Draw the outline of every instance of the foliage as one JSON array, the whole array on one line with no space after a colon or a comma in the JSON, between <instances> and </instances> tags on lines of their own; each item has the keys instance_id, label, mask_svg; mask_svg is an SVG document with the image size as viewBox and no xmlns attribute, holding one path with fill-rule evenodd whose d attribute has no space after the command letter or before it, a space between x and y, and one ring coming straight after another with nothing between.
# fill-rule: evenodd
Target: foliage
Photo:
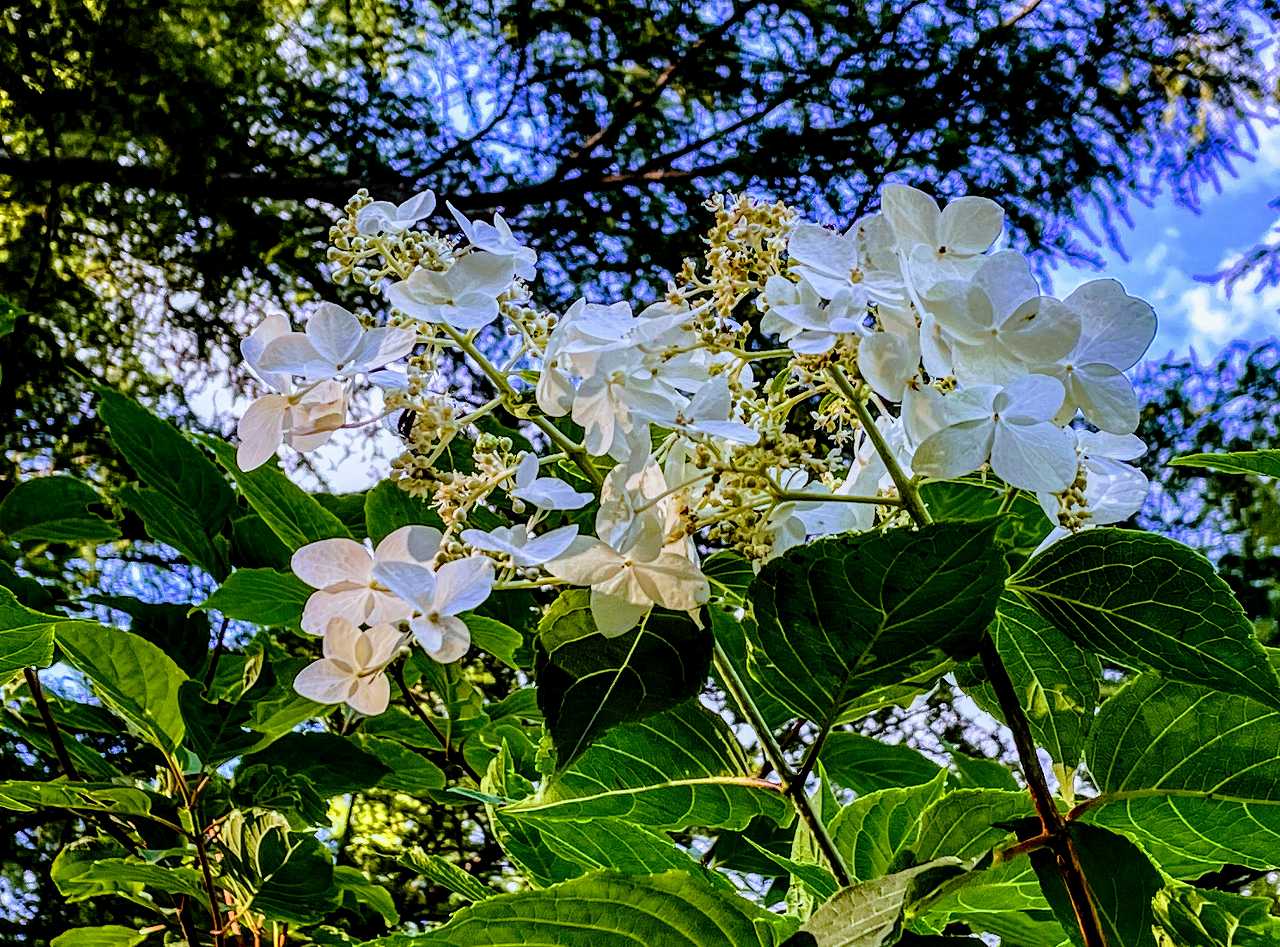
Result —
<instances>
[{"instance_id":1,"label":"foliage","mask_svg":"<svg viewBox=\"0 0 1280 947\"><path fill-rule=\"evenodd\" d=\"M432 194L397 205L358 195L335 231L338 273L366 269L389 304L384 318L360 320L331 302L312 309L302 332L268 316L242 346L263 391L241 416L238 445L175 426L115 390L95 395L128 479L30 477L0 504L8 561L0 579L4 754L19 764L0 792L15 843L56 850L34 911L10 930L15 942L135 945L153 937L196 944L614 944L856 947L1001 938L1008 943L1109 947L1267 943L1276 937L1275 892L1257 880L1280 866L1280 664L1210 561L1166 535L1117 527L1144 503L1138 404L1125 376L1155 333L1152 310L1103 279L1061 300L1043 294L1018 253L989 250L1003 226L999 206L976 197L939 207L922 191L887 186L879 213L842 236L780 206L717 198L706 253L686 262L664 301L634 315L627 302L547 312L529 297L538 257L504 227L460 218L465 243L415 226ZM366 387L376 386L407 444L387 480L360 496L305 492L277 466L280 448L305 451L350 425ZM863 731L866 720L952 683L1011 732L1017 763L890 745ZM150 554L169 586L151 598L140 575L106 588L94 565L123 549ZM438 383L453 359L465 359L495 393L469 402ZM1268 473L1269 453L1184 457L1232 477ZM475 343L480 328L510 328L501 363Z\"/></svg>"}]
</instances>

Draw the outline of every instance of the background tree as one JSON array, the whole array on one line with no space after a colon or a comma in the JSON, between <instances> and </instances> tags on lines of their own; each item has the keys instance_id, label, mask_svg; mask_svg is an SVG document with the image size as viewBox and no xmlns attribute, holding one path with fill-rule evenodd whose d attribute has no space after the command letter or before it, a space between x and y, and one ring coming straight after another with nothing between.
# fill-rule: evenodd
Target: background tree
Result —
<instances>
[{"instance_id":1,"label":"background tree","mask_svg":"<svg viewBox=\"0 0 1280 947\"><path fill-rule=\"evenodd\" d=\"M52 449L61 461L106 453L71 372L106 378L178 411L204 380L199 364L223 366L238 328L266 306L293 306L327 292L316 253L336 209L360 185L394 198L429 186L473 215L496 210L543 238L549 259L538 291L558 304L595 285L651 297L666 276L658 263L695 250L699 194L747 187L845 226L869 207L876 184L893 174L943 193L980 192L1005 204L1017 243L1076 261L1093 255L1078 211L1096 207L1109 231L1129 203L1167 188L1187 202L1251 143L1241 124L1268 88L1257 25L1277 9L1274 0L1177 2L808 2L688 4L318 2L224 0L193 6L150 0L96 4L9 0L0 63L0 292L24 309L6 348L0 412L18 419L6 432L9 463Z\"/></svg>"}]
</instances>

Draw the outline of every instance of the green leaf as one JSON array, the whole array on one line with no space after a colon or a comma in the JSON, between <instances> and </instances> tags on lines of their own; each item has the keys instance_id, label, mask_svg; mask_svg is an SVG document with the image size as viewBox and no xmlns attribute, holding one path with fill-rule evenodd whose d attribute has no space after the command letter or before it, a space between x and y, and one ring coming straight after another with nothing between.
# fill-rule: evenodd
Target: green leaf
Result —
<instances>
[{"instance_id":1,"label":"green leaf","mask_svg":"<svg viewBox=\"0 0 1280 947\"><path fill-rule=\"evenodd\" d=\"M471 633L473 645L497 658L509 667L517 670L529 667L533 664L526 649L524 636L520 632L503 622L491 617L472 612L468 612L461 616Z\"/></svg>"},{"instance_id":2,"label":"green leaf","mask_svg":"<svg viewBox=\"0 0 1280 947\"><path fill-rule=\"evenodd\" d=\"M0 808L23 812L35 811L42 808L59 808L145 816L150 814L151 797L141 790L107 783L79 783L9 780L0 782Z\"/></svg>"},{"instance_id":3,"label":"green leaf","mask_svg":"<svg viewBox=\"0 0 1280 947\"><path fill-rule=\"evenodd\" d=\"M814 947L886 947L899 939L907 909L934 888L941 878L954 874L959 870L955 859L946 859L917 866L892 874L844 888L817 910L801 929L801 933L785 943L784 947L807 945Z\"/></svg>"},{"instance_id":4,"label":"green leaf","mask_svg":"<svg viewBox=\"0 0 1280 947\"><path fill-rule=\"evenodd\" d=\"M144 483L159 491L175 504L199 520L208 536L220 530L233 503L233 494L225 479L205 455L171 424L119 393L101 388L98 412L109 428L113 442Z\"/></svg>"},{"instance_id":5,"label":"green leaf","mask_svg":"<svg viewBox=\"0 0 1280 947\"><path fill-rule=\"evenodd\" d=\"M53 664L55 628L58 624L67 620L59 616L45 614L27 608L21 604L10 590L0 586L0 679L12 672L26 667L43 668Z\"/></svg>"},{"instance_id":6,"label":"green leaf","mask_svg":"<svg viewBox=\"0 0 1280 947\"><path fill-rule=\"evenodd\" d=\"M407 525L427 525L442 528L443 524L439 516L428 501L412 496L389 479L384 479L367 492L364 503L365 522L369 538L376 544L393 531Z\"/></svg>"},{"instance_id":7,"label":"green leaf","mask_svg":"<svg viewBox=\"0 0 1280 947\"><path fill-rule=\"evenodd\" d=\"M176 503L160 490L127 485L116 493L122 501L142 518L148 535L153 539L173 547L189 561L201 567L219 580L226 575L227 568L223 557L218 551L200 523L192 517L190 510Z\"/></svg>"},{"instance_id":8,"label":"green leaf","mask_svg":"<svg viewBox=\"0 0 1280 947\"><path fill-rule=\"evenodd\" d=\"M364 873L352 867L339 865L334 867L334 881L344 900L350 900L367 906L379 914L388 928L399 924L399 915L390 892L384 887L370 881Z\"/></svg>"},{"instance_id":9,"label":"green leaf","mask_svg":"<svg viewBox=\"0 0 1280 947\"><path fill-rule=\"evenodd\" d=\"M936 521L983 520L998 516L997 540L1006 547L1006 557L1012 569L1029 557L1053 528L1034 495L1025 491L1017 491L1011 505L1006 508L1007 486L996 478L928 482L921 485L921 496Z\"/></svg>"},{"instance_id":10,"label":"green leaf","mask_svg":"<svg viewBox=\"0 0 1280 947\"><path fill-rule=\"evenodd\" d=\"M1018 790L1018 784L1008 766L998 760L989 758L972 756L948 745L952 765L957 769L952 779L952 787L1009 790Z\"/></svg>"},{"instance_id":11,"label":"green leaf","mask_svg":"<svg viewBox=\"0 0 1280 947\"><path fill-rule=\"evenodd\" d=\"M1079 765L1087 734L1098 705L1102 672L1096 656L1081 649L1068 637L1048 622L1017 594L1007 593L1000 600L990 634L1026 711L1028 722L1038 743L1047 749L1054 761L1069 769Z\"/></svg>"},{"instance_id":12,"label":"green leaf","mask_svg":"<svg viewBox=\"0 0 1280 947\"><path fill-rule=\"evenodd\" d=\"M313 590L290 573L267 568L236 569L206 600L195 607L205 610L215 610L232 619L252 622L259 625L297 627L300 623L305 603Z\"/></svg>"},{"instance_id":13,"label":"green leaf","mask_svg":"<svg viewBox=\"0 0 1280 947\"><path fill-rule=\"evenodd\" d=\"M603 817L622 818L653 829L680 829L691 825L743 829L755 815L768 815L780 822L790 814L790 807L776 785L756 778L736 738L722 719L693 700L669 711L616 727L590 746L572 765L550 781L537 796L500 810L506 817L519 818L586 820Z\"/></svg>"},{"instance_id":14,"label":"green leaf","mask_svg":"<svg viewBox=\"0 0 1280 947\"><path fill-rule=\"evenodd\" d=\"M718 605L711 605L706 610L710 617L713 637L720 644L729 662L747 688L767 725L772 729L777 729L793 717L793 713L754 680L748 660L748 635L745 629L747 625L754 625L754 619L746 612L739 618ZM722 690L727 691L726 682L722 680L718 669L713 669L713 673Z\"/></svg>"},{"instance_id":15,"label":"green leaf","mask_svg":"<svg viewBox=\"0 0 1280 947\"><path fill-rule=\"evenodd\" d=\"M1103 527L1066 537L1029 562L1010 582L1050 622L1078 644L1124 667L1159 672L1167 677L1232 692L1280 707L1280 682L1240 605L1206 558L1175 541L1149 533Z\"/></svg>"},{"instance_id":16,"label":"green leaf","mask_svg":"<svg viewBox=\"0 0 1280 947\"><path fill-rule=\"evenodd\" d=\"M537 662L538 702L557 752L557 768L564 769L601 734L621 723L638 720L678 705L702 690L711 659L711 635L698 628L686 614L654 609L638 627L625 634L609 638L598 632L591 616L589 591L576 589L561 593L539 624Z\"/></svg>"},{"instance_id":17,"label":"green leaf","mask_svg":"<svg viewBox=\"0 0 1280 947\"><path fill-rule=\"evenodd\" d=\"M105 926L72 928L55 937L49 942L51 947L134 947L144 941L147 935L135 929L116 925L103 925Z\"/></svg>"},{"instance_id":18,"label":"green leaf","mask_svg":"<svg viewBox=\"0 0 1280 947\"><path fill-rule=\"evenodd\" d=\"M1096 826L1071 821L1066 827L1077 856L1077 860L1093 898L1105 942L1120 947L1155 947L1153 898L1164 886L1163 878L1139 848L1126 838ZM1041 848L1031 853L1031 859L1040 880L1044 894L1063 928L1077 945L1082 943L1079 926L1056 864L1056 856Z\"/></svg>"},{"instance_id":19,"label":"green leaf","mask_svg":"<svg viewBox=\"0 0 1280 947\"><path fill-rule=\"evenodd\" d=\"M293 482L275 464L265 464L252 471L240 471L236 463L236 451L229 443L210 437L202 437L201 441L211 449L221 466L233 476L243 495L253 509L288 548L294 550L313 542L334 537L350 538L350 534L341 520Z\"/></svg>"},{"instance_id":20,"label":"green leaf","mask_svg":"<svg viewBox=\"0 0 1280 947\"><path fill-rule=\"evenodd\" d=\"M458 895L470 903L485 900L498 894L454 863L436 854L429 854L416 847L407 851L401 862L407 867L418 872L428 880Z\"/></svg>"},{"instance_id":21,"label":"green leaf","mask_svg":"<svg viewBox=\"0 0 1280 947\"><path fill-rule=\"evenodd\" d=\"M321 492L313 495L318 502L341 521L355 540L362 541L367 538L365 507L367 496L366 492L344 493L343 494Z\"/></svg>"},{"instance_id":22,"label":"green leaf","mask_svg":"<svg viewBox=\"0 0 1280 947\"><path fill-rule=\"evenodd\" d=\"M743 898L722 891L686 872L672 871L652 876L625 876L602 871L547 888L489 898L458 911L446 925L426 934L394 935L367 943L365 947L506 947L533 944L549 947L724 947L766 947L772 943L773 917Z\"/></svg>"},{"instance_id":23,"label":"green leaf","mask_svg":"<svg viewBox=\"0 0 1280 947\"><path fill-rule=\"evenodd\" d=\"M898 856L912 847L919 833L923 811L939 799L944 791L946 774L939 769L928 783L904 788L882 789L860 797L841 809L830 823L830 831L837 848L843 855L853 881L866 881L888 873L897 866Z\"/></svg>"},{"instance_id":24,"label":"green leaf","mask_svg":"<svg viewBox=\"0 0 1280 947\"><path fill-rule=\"evenodd\" d=\"M258 846L256 859L262 880L257 886L250 903L253 909L269 918L304 924L320 920L338 904L339 892L334 882L334 866L327 852L317 838L311 835L290 835L280 830L267 832Z\"/></svg>"},{"instance_id":25,"label":"green leaf","mask_svg":"<svg viewBox=\"0 0 1280 947\"><path fill-rule=\"evenodd\" d=\"M206 893L200 873L195 868L167 867L141 861L118 858L106 858L95 861L78 877L81 882L120 884L135 884L163 892L188 895L198 904L204 903Z\"/></svg>"},{"instance_id":26,"label":"green leaf","mask_svg":"<svg viewBox=\"0 0 1280 947\"><path fill-rule=\"evenodd\" d=\"M888 532L826 538L792 550L766 564L750 589L757 625L745 627L751 639L751 675L798 715L820 723L833 720L850 701L878 686L898 683L938 664L942 652L951 657L969 657L992 618L1005 573L1003 557L995 541L996 521L980 523L936 523L920 530L896 529Z\"/></svg>"},{"instance_id":27,"label":"green leaf","mask_svg":"<svg viewBox=\"0 0 1280 947\"><path fill-rule=\"evenodd\" d=\"M90 678L101 700L143 737L164 751L173 752L181 745L186 730L179 703L179 689L187 677L177 665L159 648L137 635L105 626L81 622L60 624L56 628L56 642L67 662Z\"/></svg>"},{"instance_id":28,"label":"green leaf","mask_svg":"<svg viewBox=\"0 0 1280 947\"><path fill-rule=\"evenodd\" d=\"M312 782L319 793L326 798L371 788L392 772L374 753L364 750L352 740L337 734L320 732L296 733L285 734L265 750L246 756L240 765L260 764L281 767L294 774L304 776Z\"/></svg>"},{"instance_id":29,"label":"green leaf","mask_svg":"<svg viewBox=\"0 0 1280 947\"><path fill-rule=\"evenodd\" d=\"M820 902L825 902L835 895L839 887L838 883L828 868L821 864L801 862L778 854L749 838L745 838L746 843L766 859L776 865L792 877L792 881L797 881L804 885L815 899Z\"/></svg>"},{"instance_id":30,"label":"green leaf","mask_svg":"<svg viewBox=\"0 0 1280 947\"><path fill-rule=\"evenodd\" d=\"M1280 850L1280 713L1269 706L1241 697L1143 675L1132 681L1104 703L1093 728L1087 752L1088 766L1101 795L1088 803L1088 820L1132 835L1170 874L1191 878L1224 863L1267 869L1277 867Z\"/></svg>"},{"instance_id":31,"label":"green leaf","mask_svg":"<svg viewBox=\"0 0 1280 947\"><path fill-rule=\"evenodd\" d=\"M33 477L17 484L0 503L0 532L15 542L34 540L65 542L101 542L118 538L120 533L116 526L90 508L102 505L103 501L94 488L80 480L69 476L54 475Z\"/></svg>"},{"instance_id":32,"label":"green leaf","mask_svg":"<svg viewBox=\"0 0 1280 947\"><path fill-rule=\"evenodd\" d=\"M932 860L946 856L955 856L965 860L976 859L1010 837L1010 831L1002 825L1036 814L1026 791L1009 791L986 789L962 789L950 792L929 806L922 815L919 836L912 849L919 860Z\"/></svg>"},{"instance_id":33,"label":"green leaf","mask_svg":"<svg viewBox=\"0 0 1280 947\"><path fill-rule=\"evenodd\" d=\"M1219 891L1198 889L1187 885L1173 884L1158 892L1152 903L1157 922L1171 944L1201 947L1272 947L1280 942L1280 919L1270 914L1273 899L1264 897L1246 897Z\"/></svg>"},{"instance_id":34,"label":"green leaf","mask_svg":"<svg viewBox=\"0 0 1280 947\"><path fill-rule=\"evenodd\" d=\"M446 774L438 765L412 749L396 741L357 733L354 738L359 747L379 760L387 771L376 783L376 788L419 795L429 789L443 789L447 784Z\"/></svg>"},{"instance_id":35,"label":"green leaf","mask_svg":"<svg viewBox=\"0 0 1280 947\"><path fill-rule=\"evenodd\" d=\"M1170 461L1170 466L1179 466L1203 468L1234 474L1254 474L1274 478L1280 478L1280 449L1261 450L1225 453L1203 453L1180 456Z\"/></svg>"},{"instance_id":36,"label":"green leaf","mask_svg":"<svg viewBox=\"0 0 1280 947\"><path fill-rule=\"evenodd\" d=\"M903 744L888 744L871 737L848 731L838 731L829 735L821 750L820 759L832 779L839 785L861 795L888 788L914 786L931 781L942 770L939 766L919 752Z\"/></svg>"}]
</instances>

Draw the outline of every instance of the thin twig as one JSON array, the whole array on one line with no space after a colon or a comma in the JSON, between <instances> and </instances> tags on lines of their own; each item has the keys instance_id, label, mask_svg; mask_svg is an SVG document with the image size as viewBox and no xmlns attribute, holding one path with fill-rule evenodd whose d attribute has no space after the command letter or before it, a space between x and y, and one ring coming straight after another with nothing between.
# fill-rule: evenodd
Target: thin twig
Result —
<instances>
[{"instance_id":1,"label":"thin twig","mask_svg":"<svg viewBox=\"0 0 1280 947\"><path fill-rule=\"evenodd\" d=\"M56 756L66 778L70 781L78 781L80 777L64 743L61 732L52 714L36 672L33 668L27 667L23 669L25 680L35 703L40 716L47 731Z\"/></svg>"},{"instance_id":2,"label":"thin twig","mask_svg":"<svg viewBox=\"0 0 1280 947\"><path fill-rule=\"evenodd\" d=\"M229 623L229 616L224 616L218 634L216 643L210 659L209 665L206 671L203 682L206 692L214 680L218 663L221 655L225 649L225 638Z\"/></svg>"},{"instance_id":3,"label":"thin twig","mask_svg":"<svg viewBox=\"0 0 1280 947\"><path fill-rule=\"evenodd\" d=\"M1014 685L990 636L984 634L980 646L980 657L985 671L999 702L1006 724L1011 730L1024 777L1042 827L1041 838L1054 853L1056 866L1061 877L1082 935L1084 947L1107 947L1097 910L1066 825L1056 806L1040 765L1033 738Z\"/></svg>"}]
</instances>

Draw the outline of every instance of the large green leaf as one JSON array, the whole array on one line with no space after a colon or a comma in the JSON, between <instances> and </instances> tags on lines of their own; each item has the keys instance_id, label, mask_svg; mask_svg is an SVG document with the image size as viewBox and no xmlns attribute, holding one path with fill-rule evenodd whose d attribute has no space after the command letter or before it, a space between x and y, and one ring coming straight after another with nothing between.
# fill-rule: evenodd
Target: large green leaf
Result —
<instances>
[{"instance_id":1,"label":"large green leaf","mask_svg":"<svg viewBox=\"0 0 1280 947\"><path fill-rule=\"evenodd\" d=\"M1028 601L1054 625L1080 645L1126 667L1158 672L1170 678L1209 686L1280 706L1280 682L1242 609L1229 588L1203 556L1172 540L1148 533L1105 527L1079 532L1052 545L1010 580L1010 587L1024 594Z\"/></svg>"},{"instance_id":2,"label":"large green leaf","mask_svg":"<svg viewBox=\"0 0 1280 947\"><path fill-rule=\"evenodd\" d=\"M1126 685L1102 706L1087 748L1088 765L1101 796L1089 805L1088 820L1131 834L1170 873L1191 878L1225 862L1263 869L1280 867L1280 711L1242 697L1144 675Z\"/></svg>"},{"instance_id":3,"label":"large green leaf","mask_svg":"<svg viewBox=\"0 0 1280 947\"><path fill-rule=\"evenodd\" d=\"M990 635L1017 691L1031 729L1039 744L1047 749L1054 761L1067 769L1074 768L1080 761L1086 737L1098 705L1102 673L1097 657L1079 647L1015 593L1006 593L999 602ZM998 705L993 696L983 703L995 712Z\"/></svg>"},{"instance_id":4,"label":"large green leaf","mask_svg":"<svg viewBox=\"0 0 1280 947\"><path fill-rule=\"evenodd\" d=\"M831 834L844 859L853 881L866 881L888 873L898 866L897 861L904 851L912 848L918 836L923 812L942 796L946 774L939 769L929 782L914 786L879 790L860 797L840 810L829 826Z\"/></svg>"},{"instance_id":5,"label":"large green leaf","mask_svg":"<svg viewBox=\"0 0 1280 947\"><path fill-rule=\"evenodd\" d=\"M921 484L921 496L936 521L1000 519L996 537L1005 548L1006 559L1015 567L1030 556L1053 527L1033 494L1018 490L1010 503L1007 499L1008 487L996 478L988 477L947 481L934 481Z\"/></svg>"},{"instance_id":6,"label":"large green leaf","mask_svg":"<svg viewBox=\"0 0 1280 947\"><path fill-rule=\"evenodd\" d=\"M1280 449L1263 450L1221 453L1203 453L1180 456L1170 461L1170 466L1178 466L1204 468L1227 473L1242 474L1254 474L1274 478L1280 478Z\"/></svg>"},{"instance_id":7,"label":"large green leaf","mask_svg":"<svg viewBox=\"0 0 1280 947\"><path fill-rule=\"evenodd\" d=\"M1128 839L1096 826L1073 822L1066 825L1082 873L1089 889L1106 945L1120 947L1155 947L1153 898L1164 886L1164 880L1143 852ZM1031 859L1045 896L1062 926L1075 944L1082 945L1083 941L1073 908L1053 854L1044 848L1032 852Z\"/></svg>"},{"instance_id":8,"label":"large green leaf","mask_svg":"<svg viewBox=\"0 0 1280 947\"><path fill-rule=\"evenodd\" d=\"M152 863L121 858L105 858L94 861L78 878L83 882L118 884L138 884L154 890L190 896L197 904L203 903L206 896L201 875L195 868L181 867L166 867Z\"/></svg>"},{"instance_id":9,"label":"large green leaf","mask_svg":"<svg viewBox=\"0 0 1280 947\"><path fill-rule=\"evenodd\" d=\"M162 491L150 488L138 488L129 484L117 492L121 500L142 518L148 535L153 539L171 546L191 562L199 565L219 580L226 575L225 561L200 522L193 517L189 509L178 504Z\"/></svg>"},{"instance_id":10,"label":"large green leaf","mask_svg":"<svg viewBox=\"0 0 1280 947\"><path fill-rule=\"evenodd\" d=\"M950 792L929 806L922 815L920 832L913 849L918 859L931 860L945 856L955 856L964 859L976 859L1010 837L1010 830L1003 825L1035 814L1028 792L987 789L962 789Z\"/></svg>"},{"instance_id":11,"label":"large green leaf","mask_svg":"<svg viewBox=\"0 0 1280 947\"><path fill-rule=\"evenodd\" d=\"M1269 913L1274 901L1267 897L1247 897L1219 891L1198 889L1189 885L1173 884L1158 892L1153 901L1154 913L1161 929L1172 944L1200 947L1273 947L1280 942L1280 919Z\"/></svg>"},{"instance_id":12,"label":"large green leaf","mask_svg":"<svg viewBox=\"0 0 1280 947\"><path fill-rule=\"evenodd\" d=\"M601 734L620 723L640 719L675 706L699 692L705 682L711 658L711 636L683 613L654 609L635 630L609 638L599 633L591 616L590 595L585 589L562 592L539 624L536 672L538 701L557 752L557 768L564 769Z\"/></svg>"},{"instance_id":13,"label":"large green leaf","mask_svg":"<svg viewBox=\"0 0 1280 947\"><path fill-rule=\"evenodd\" d=\"M125 631L91 623L61 623L56 628L56 644L68 662L92 681L99 698L143 737L165 751L172 752L182 743L185 727L179 703L179 689L187 677L164 651L137 635Z\"/></svg>"},{"instance_id":14,"label":"large green leaf","mask_svg":"<svg viewBox=\"0 0 1280 947\"><path fill-rule=\"evenodd\" d=\"M298 626L307 600L313 589L291 574L268 568L237 569L198 607L205 610L217 610L227 617L266 626Z\"/></svg>"},{"instance_id":15,"label":"large green leaf","mask_svg":"<svg viewBox=\"0 0 1280 947\"><path fill-rule=\"evenodd\" d=\"M487 886L453 862L439 855L427 853L415 847L402 856L403 864L432 882L453 892L468 902L482 901L494 896L498 893Z\"/></svg>"},{"instance_id":16,"label":"large green leaf","mask_svg":"<svg viewBox=\"0 0 1280 947\"><path fill-rule=\"evenodd\" d=\"M941 771L941 767L916 750L904 744L888 744L869 736L849 731L838 731L829 735L820 752L820 759L829 775L834 782L861 795L883 789L911 786L929 782Z\"/></svg>"},{"instance_id":17,"label":"large green leaf","mask_svg":"<svg viewBox=\"0 0 1280 947\"><path fill-rule=\"evenodd\" d=\"M60 808L145 816L150 814L152 798L149 794L139 789L107 783L80 783L9 780L0 782L0 808L23 812L33 811L44 808Z\"/></svg>"},{"instance_id":18,"label":"large green leaf","mask_svg":"<svg viewBox=\"0 0 1280 947\"><path fill-rule=\"evenodd\" d=\"M171 424L119 393L100 388L99 413L108 426L113 442L143 482L162 493L175 504L200 521L209 535L219 531L233 503L233 494L225 479L205 455Z\"/></svg>"},{"instance_id":19,"label":"large green leaf","mask_svg":"<svg viewBox=\"0 0 1280 947\"><path fill-rule=\"evenodd\" d=\"M136 929L115 925L103 925L105 926L72 928L53 938L49 943L51 947L134 947L144 941L147 935Z\"/></svg>"},{"instance_id":20,"label":"large green leaf","mask_svg":"<svg viewBox=\"0 0 1280 947\"><path fill-rule=\"evenodd\" d=\"M588 748L570 767L551 779L539 795L499 811L513 818L563 819L581 821L604 817L622 818L653 829L677 829L695 826L743 829L755 815L768 815L781 822L791 811L778 786L755 777L737 739L722 719L693 700L660 714L614 728Z\"/></svg>"},{"instance_id":21,"label":"large green leaf","mask_svg":"<svg viewBox=\"0 0 1280 947\"><path fill-rule=\"evenodd\" d=\"M0 501L0 533L15 542L34 540L68 542L87 541L100 542L117 538L120 534L116 526L91 508L102 505L102 499L93 487L73 477L62 475L32 477L18 484Z\"/></svg>"},{"instance_id":22,"label":"large green leaf","mask_svg":"<svg viewBox=\"0 0 1280 947\"><path fill-rule=\"evenodd\" d=\"M311 923L319 920L335 907L340 898L340 892L334 881L334 866L329 854L317 838L311 835L289 835L282 831L272 831L263 836L256 853L256 866L262 875L251 900L252 909L272 919L301 923Z\"/></svg>"},{"instance_id":23,"label":"large green leaf","mask_svg":"<svg viewBox=\"0 0 1280 947\"><path fill-rule=\"evenodd\" d=\"M212 437L203 437L201 442L209 446L224 469L231 473L245 498L253 509L288 548L295 550L306 544L333 537L351 538L349 532L340 519L292 481L275 464L265 464L251 471L241 471L236 462L236 451L232 445Z\"/></svg>"},{"instance_id":24,"label":"large green leaf","mask_svg":"<svg viewBox=\"0 0 1280 947\"><path fill-rule=\"evenodd\" d=\"M326 798L375 786L392 771L376 754L360 747L351 739L331 732L288 733L275 741L266 749L245 757L241 766L257 764L280 767L310 780L321 795Z\"/></svg>"},{"instance_id":25,"label":"large green leaf","mask_svg":"<svg viewBox=\"0 0 1280 947\"><path fill-rule=\"evenodd\" d=\"M365 905L378 913L387 927L398 925L400 918L393 898L386 888L370 881L364 873L352 867L339 865L334 867L334 880L346 905L350 906L351 902Z\"/></svg>"},{"instance_id":26,"label":"large green leaf","mask_svg":"<svg viewBox=\"0 0 1280 947\"><path fill-rule=\"evenodd\" d=\"M775 918L742 897L726 893L686 872L670 871L654 876L631 876L602 872L567 881L542 890L520 892L486 899L457 912L447 925L422 935L394 935L367 943L366 947L515 947L534 944L544 947L767 947L772 944Z\"/></svg>"},{"instance_id":27,"label":"large green leaf","mask_svg":"<svg viewBox=\"0 0 1280 947\"><path fill-rule=\"evenodd\" d=\"M877 686L897 683L937 664L943 653L953 657L969 657L992 618L1005 573L1003 555L995 540L996 520L979 523L939 523L918 530L898 529L889 532L827 538L792 550L766 564L750 589L757 624L746 626L751 639L753 676L798 715L820 722L833 720L847 703Z\"/></svg>"},{"instance_id":28,"label":"large green leaf","mask_svg":"<svg viewBox=\"0 0 1280 947\"><path fill-rule=\"evenodd\" d=\"M44 668L52 664L54 652L54 629L59 623L67 621L59 616L44 614L25 607L21 604L10 590L0 586L0 679L13 671L27 667Z\"/></svg>"},{"instance_id":29,"label":"large green leaf","mask_svg":"<svg viewBox=\"0 0 1280 947\"><path fill-rule=\"evenodd\" d=\"M954 874L959 870L956 859L942 859L844 888L817 910L801 929L784 947L820 947L885 947L898 941L901 934L905 915L909 908L933 889L941 879Z\"/></svg>"},{"instance_id":30,"label":"large green leaf","mask_svg":"<svg viewBox=\"0 0 1280 947\"><path fill-rule=\"evenodd\" d=\"M714 604L706 610L711 620L711 629L715 640L723 650L729 663L747 688L764 720L771 729L777 729L793 717L791 710L775 698L754 679L748 658L748 636L744 627L755 622L750 613L732 614L725 608ZM719 670L715 668L713 672L722 690L727 691L726 681L722 680ZM730 560L722 560L722 564Z\"/></svg>"}]
</instances>

